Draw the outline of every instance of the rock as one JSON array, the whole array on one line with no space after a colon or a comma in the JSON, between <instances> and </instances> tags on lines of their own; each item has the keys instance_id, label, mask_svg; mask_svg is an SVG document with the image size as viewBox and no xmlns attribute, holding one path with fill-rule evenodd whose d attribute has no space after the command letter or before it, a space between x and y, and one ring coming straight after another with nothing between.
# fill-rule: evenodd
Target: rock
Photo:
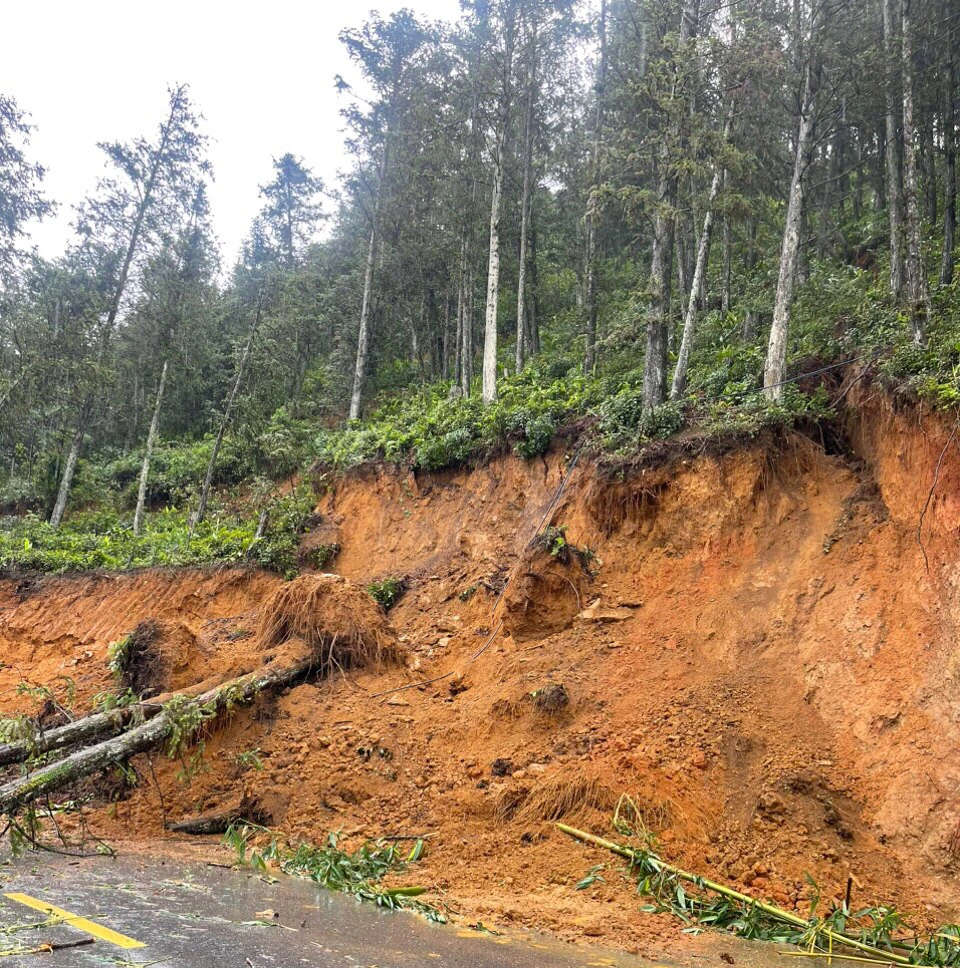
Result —
<instances>
[{"instance_id":1,"label":"rock","mask_svg":"<svg viewBox=\"0 0 960 968\"><path fill-rule=\"evenodd\" d=\"M599 597L579 613L578 618L585 622L617 622L631 618L633 614L632 608L626 607L618 607L604 606Z\"/></svg>"},{"instance_id":2,"label":"rock","mask_svg":"<svg viewBox=\"0 0 960 968\"><path fill-rule=\"evenodd\" d=\"M387 700L387 705L398 707L405 707L410 705L409 701L400 696L393 696Z\"/></svg>"},{"instance_id":3,"label":"rock","mask_svg":"<svg viewBox=\"0 0 960 968\"><path fill-rule=\"evenodd\" d=\"M534 708L538 711L552 714L558 712L570 704L569 692L563 684L555 683L549 683L532 693Z\"/></svg>"},{"instance_id":4,"label":"rock","mask_svg":"<svg viewBox=\"0 0 960 968\"><path fill-rule=\"evenodd\" d=\"M511 760L504 758L498 758L493 761L490 769L493 776L501 777L511 775L514 771L514 767Z\"/></svg>"}]
</instances>

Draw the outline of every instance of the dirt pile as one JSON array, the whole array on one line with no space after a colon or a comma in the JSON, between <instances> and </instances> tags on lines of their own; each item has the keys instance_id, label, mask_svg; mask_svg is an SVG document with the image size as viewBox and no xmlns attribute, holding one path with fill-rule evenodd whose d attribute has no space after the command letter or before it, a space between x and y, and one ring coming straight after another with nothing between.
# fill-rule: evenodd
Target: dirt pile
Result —
<instances>
[{"instance_id":1,"label":"dirt pile","mask_svg":"<svg viewBox=\"0 0 960 968\"><path fill-rule=\"evenodd\" d=\"M385 661L398 661L400 657L396 636L378 605L360 588L335 574L301 575L278 588L266 602L261 612L258 629L258 646L266 652L292 639L301 640L316 658L318 673L322 676L351 669L383 666Z\"/></svg>"},{"instance_id":2,"label":"dirt pile","mask_svg":"<svg viewBox=\"0 0 960 968\"><path fill-rule=\"evenodd\" d=\"M355 582L402 576L409 589L389 615L408 663L333 675L242 711L206 740L205 768L185 784L176 779L179 764L154 761L167 815L173 820L236 803L242 789L287 836L315 840L338 827L354 838L432 833L420 878L435 883L443 900L470 920L533 925L651 953L689 941L670 920L643 915L609 859L564 839L548 821L560 817L608 834L612 803L626 792L674 861L792 905L808 895L807 871L827 896L842 894L852 874L855 903L894 902L935 922L955 920L960 896L954 873L960 832L960 656L956 629L960 618L960 450L948 446L922 528L927 567L915 533L950 427L856 388L850 395L848 451L832 454L804 436L788 435L720 456L689 456L611 479L584 461L575 469L551 520L597 559L578 602L558 586L536 623L510 622L491 640L505 606L494 608L509 574L554 567L527 547L563 476L563 454L528 463L506 458L471 472L415 476L370 470L336 481L318 509L340 551L333 568ZM255 630L279 581L254 571L157 573L46 582L23 601L5 587L0 695L12 696L20 677L51 682L62 699L69 675L81 705L109 685L106 646L147 617L178 619L196 636L208 677L219 678L259 658ZM117 803L87 807L87 820L104 837L165 837L159 795L149 777ZM503 593L515 619L541 607L544 596L521 578ZM602 863L605 881L574 891L587 868ZM548 687L566 698L550 709L537 700ZM14 697L13 710L35 709L34 696Z\"/></svg>"}]
</instances>

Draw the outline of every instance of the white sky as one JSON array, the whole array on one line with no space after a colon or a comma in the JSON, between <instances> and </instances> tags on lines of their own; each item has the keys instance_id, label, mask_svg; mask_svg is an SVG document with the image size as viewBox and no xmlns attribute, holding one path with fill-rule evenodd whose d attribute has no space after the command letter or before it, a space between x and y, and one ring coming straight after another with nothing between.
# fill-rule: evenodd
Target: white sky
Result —
<instances>
[{"instance_id":1,"label":"white sky","mask_svg":"<svg viewBox=\"0 0 960 968\"><path fill-rule=\"evenodd\" d=\"M105 169L97 141L123 141L139 134L153 134L165 110L168 83L189 82L195 105L202 111L216 180L211 191L213 225L222 243L225 268L229 268L260 204L257 186L270 180L271 158L291 150L331 186L344 162L339 111L346 99L333 88L336 73L355 81L356 73L337 38L341 28L361 25L371 7L385 15L406 6L427 19L454 19L460 9L457 0L266 0L229 3L206 0L24 0L3 5L4 53L0 61L0 90L14 97L36 125L29 156L47 167L46 194L60 204L57 215L32 229L32 240L46 257L58 256L70 236L71 207L89 191Z\"/></svg>"}]
</instances>

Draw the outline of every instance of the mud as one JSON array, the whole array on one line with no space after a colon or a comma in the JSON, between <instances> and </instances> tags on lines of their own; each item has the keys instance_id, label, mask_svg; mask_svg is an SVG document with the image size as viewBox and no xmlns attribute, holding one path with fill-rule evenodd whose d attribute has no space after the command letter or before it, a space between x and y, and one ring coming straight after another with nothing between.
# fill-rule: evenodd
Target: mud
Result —
<instances>
[{"instance_id":1,"label":"mud","mask_svg":"<svg viewBox=\"0 0 960 968\"><path fill-rule=\"evenodd\" d=\"M607 834L612 800L628 792L674 861L791 906L808 897L807 871L827 897L841 896L852 876L855 903L896 903L928 922L956 921L960 893L954 871L960 844L960 649L957 644L960 505L960 452L942 418L903 408L867 384L851 391L841 447L790 434L713 456L685 456L621 479L580 462L550 519L596 556L573 609L568 584L523 576L552 568L530 555L529 542L562 481L567 454L528 463L505 457L471 472L416 476L385 469L366 470L335 481L317 506L323 525L305 541L341 545L331 569L356 582L401 576L409 589L390 614L405 663L304 685L240 713L206 740L205 769L186 784L176 778L181 765L157 756L139 766L141 785L85 807L85 820L99 836L127 845L171 838L163 819L182 820L253 796L286 837L316 840L338 827L351 838L431 834L420 872L439 900L471 922L547 929L567 940L592 940L647 955L702 946L671 919L641 914L615 863L557 834L549 820L566 819ZM53 683L61 701L75 686L77 709L113 684L104 666L108 644L147 618L179 622L197 641L195 676L214 682L259 664L253 631L279 578L245 570L50 579L20 601L12 585L2 587L0 692L14 711L35 712L37 699L14 693L20 678ZM505 611L501 591L560 622L541 636L525 622L493 633ZM545 686L562 686L568 701L548 710L535 700ZM607 862L606 882L574 891L586 868ZM217 851L216 839L195 838L196 851ZM922 550L916 526L925 503ZM938 485L927 503L938 460Z\"/></svg>"}]
</instances>

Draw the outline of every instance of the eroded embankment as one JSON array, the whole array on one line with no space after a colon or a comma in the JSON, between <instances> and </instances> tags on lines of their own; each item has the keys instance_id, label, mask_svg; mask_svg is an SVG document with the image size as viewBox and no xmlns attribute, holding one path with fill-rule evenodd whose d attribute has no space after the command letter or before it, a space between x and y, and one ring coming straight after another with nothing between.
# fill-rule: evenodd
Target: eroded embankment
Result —
<instances>
[{"instance_id":1,"label":"eroded embankment","mask_svg":"<svg viewBox=\"0 0 960 968\"><path fill-rule=\"evenodd\" d=\"M338 479L318 507L324 521L308 541L342 546L333 568L355 581L403 575L409 589L390 615L410 656L409 666L302 685L240 713L206 741L206 769L185 785L175 778L180 765L153 757L168 820L229 805L246 793L287 836L317 839L334 827L356 836L434 834L419 876L472 921L521 923L646 951L679 941L676 924L642 914L614 871L584 893L572 889L587 867L606 860L559 836L548 821L561 818L604 832L617 795L632 794L676 861L790 904L807 893L802 874L809 870L826 894L842 893L851 874L857 901L896 901L935 920L952 921L960 896L952 871L959 844L960 651L956 640L960 449L948 447L924 522L927 572L915 530L951 427L864 390L851 394L847 428L852 453L831 457L804 436L788 435L717 457L688 457L620 479L579 463L550 518L574 543L591 548L598 560L562 564L542 550L526 548L562 478L563 454L529 464L506 458L471 472L415 477L384 469ZM0 672L0 695L10 696L20 676L47 683L64 674L76 680L81 704L111 683L104 667L107 645L147 617L175 623L183 642L178 679L223 678L256 664L255 613L279 581L258 572L165 573L48 581L22 599L8 586L0 645L10 667ZM164 836L160 799L145 768L142 786L113 804L86 809L93 828L107 838ZM449 674L432 685L381 695L385 690ZM258 749L262 770L237 754ZM476 656L503 617L505 630ZM29 695L10 704L32 709Z\"/></svg>"}]
</instances>

